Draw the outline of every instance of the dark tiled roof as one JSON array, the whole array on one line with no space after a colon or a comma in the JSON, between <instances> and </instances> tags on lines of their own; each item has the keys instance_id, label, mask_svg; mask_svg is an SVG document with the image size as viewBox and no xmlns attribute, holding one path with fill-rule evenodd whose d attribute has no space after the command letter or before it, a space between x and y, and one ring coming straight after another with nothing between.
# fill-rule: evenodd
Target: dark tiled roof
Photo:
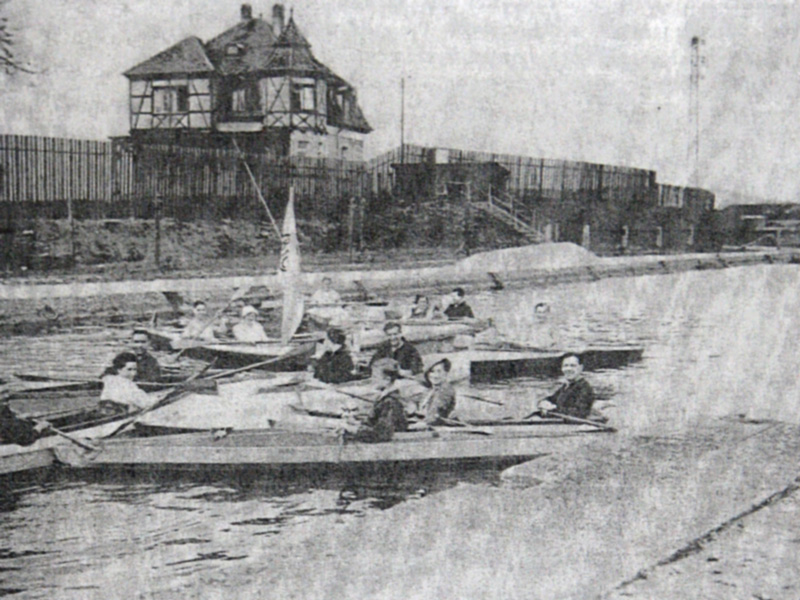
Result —
<instances>
[{"instance_id":1,"label":"dark tiled roof","mask_svg":"<svg viewBox=\"0 0 800 600\"><path fill-rule=\"evenodd\" d=\"M200 39L196 37L189 37L128 70L123 74L128 77L155 75L201 73L214 72L214 67L207 55Z\"/></svg>"},{"instance_id":2,"label":"dark tiled roof","mask_svg":"<svg viewBox=\"0 0 800 600\"><path fill-rule=\"evenodd\" d=\"M246 21L242 21L235 26L208 42L207 46L208 54L222 75L244 74L255 71L263 71L271 56L276 39L270 24L262 19L251 19ZM232 55L228 53L228 49L232 44L238 46L241 50L239 54Z\"/></svg>"}]
</instances>

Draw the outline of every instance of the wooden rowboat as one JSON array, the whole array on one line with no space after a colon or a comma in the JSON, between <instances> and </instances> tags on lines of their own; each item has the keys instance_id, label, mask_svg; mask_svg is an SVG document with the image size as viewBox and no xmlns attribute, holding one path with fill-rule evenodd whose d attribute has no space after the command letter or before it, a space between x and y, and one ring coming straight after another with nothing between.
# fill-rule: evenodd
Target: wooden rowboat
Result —
<instances>
[{"instance_id":1,"label":"wooden rowboat","mask_svg":"<svg viewBox=\"0 0 800 600\"><path fill-rule=\"evenodd\" d=\"M601 431L591 426L544 421L532 424L492 425L479 428L439 428L434 431L398 432L392 441L379 443L345 442L337 434L273 430L234 431L220 438L211 432L177 434L145 438L117 438L104 441L98 451L90 452L74 447L59 446L54 452L61 463L80 469L136 468L161 469L240 467L258 467L271 469L376 466L404 468L435 463L448 466L465 461L518 461L551 453L559 443L568 445L597 434Z\"/></svg>"},{"instance_id":2,"label":"wooden rowboat","mask_svg":"<svg viewBox=\"0 0 800 600\"><path fill-rule=\"evenodd\" d=\"M446 357L451 361L452 369L450 374L451 380L468 379L473 383L484 383L520 377L554 378L561 376L561 364L565 351L507 350L468 350L452 353L440 353L423 356L426 367ZM643 347L627 346L590 348L577 352L586 371L594 371L602 369L617 369L641 360L644 352Z\"/></svg>"}]
</instances>

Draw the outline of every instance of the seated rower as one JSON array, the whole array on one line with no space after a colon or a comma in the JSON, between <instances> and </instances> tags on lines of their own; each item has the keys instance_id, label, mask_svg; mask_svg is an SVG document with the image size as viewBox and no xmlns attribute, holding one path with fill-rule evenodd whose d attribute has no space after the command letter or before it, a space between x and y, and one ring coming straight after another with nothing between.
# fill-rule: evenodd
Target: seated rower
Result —
<instances>
[{"instance_id":1,"label":"seated rower","mask_svg":"<svg viewBox=\"0 0 800 600\"><path fill-rule=\"evenodd\" d=\"M153 382L160 382L162 378L161 368L156 358L148 352L150 343L149 333L143 329L134 329L131 340L131 350L136 357L137 367L137 373L134 381Z\"/></svg>"},{"instance_id":2,"label":"seated rower","mask_svg":"<svg viewBox=\"0 0 800 600\"><path fill-rule=\"evenodd\" d=\"M332 288L332 282L331 278L326 276L322 280L322 284L320 288L315 291L310 300L310 304L317 306L335 306L343 304L340 294Z\"/></svg>"},{"instance_id":3,"label":"seated rower","mask_svg":"<svg viewBox=\"0 0 800 600\"><path fill-rule=\"evenodd\" d=\"M348 350L345 345L346 336L340 329L332 328L327 331L324 341L320 345L313 369L314 376L317 380L327 383L339 383L354 380L354 364Z\"/></svg>"},{"instance_id":4,"label":"seated rower","mask_svg":"<svg viewBox=\"0 0 800 600\"><path fill-rule=\"evenodd\" d=\"M465 292L463 288L457 286L449 296L449 304L444 311L444 315L451 320L469 318L475 318L471 307L465 302Z\"/></svg>"},{"instance_id":5,"label":"seated rower","mask_svg":"<svg viewBox=\"0 0 800 600\"><path fill-rule=\"evenodd\" d=\"M402 336L402 329L400 324L395 322L390 322L385 325L383 329L388 339L378 347L370 362L370 367L380 359L385 358L393 358L399 365L399 373L406 378L421 373L423 369L423 363L420 355L417 349Z\"/></svg>"},{"instance_id":6,"label":"seated rower","mask_svg":"<svg viewBox=\"0 0 800 600\"><path fill-rule=\"evenodd\" d=\"M253 343L268 342L269 339L265 332L263 327L257 320L258 312L256 308L250 305L247 305L242 308L241 313L242 320L232 327L233 337L238 341L248 343Z\"/></svg>"},{"instance_id":7,"label":"seated rower","mask_svg":"<svg viewBox=\"0 0 800 600\"><path fill-rule=\"evenodd\" d=\"M442 313L439 307L435 303L431 303L428 297L424 295L418 294L415 298L414 302L411 306L407 315L406 314L406 319L429 319L442 318Z\"/></svg>"},{"instance_id":8,"label":"seated rower","mask_svg":"<svg viewBox=\"0 0 800 600\"><path fill-rule=\"evenodd\" d=\"M447 419L454 410L456 403L456 392L448 380L451 364L448 358L444 358L427 369L424 376L425 384L431 389L419 407L424 419L424 423L428 426L443 424L443 419Z\"/></svg>"},{"instance_id":9,"label":"seated rower","mask_svg":"<svg viewBox=\"0 0 800 600\"><path fill-rule=\"evenodd\" d=\"M577 354L571 353L564 356L562 360L562 371L565 381L557 391L538 403L538 413L546 417L549 411L586 420L592 413L592 406L594 402L594 393L592 387L583 377L583 367Z\"/></svg>"},{"instance_id":10,"label":"seated rower","mask_svg":"<svg viewBox=\"0 0 800 600\"><path fill-rule=\"evenodd\" d=\"M216 337L214 332L213 323L208 319L206 302L200 301L196 301L193 306L193 315L190 321L186 325L181 335L181 339L196 339L211 342L216 341Z\"/></svg>"},{"instance_id":11,"label":"seated rower","mask_svg":"<svg viewBox=\"0 0 800 600\"><path fill-rule=\"evenodd\" d=\"M11 408L8 403L4 403L0 409L0 444L14 444L22 446L28 446L32 444L41 437L46 434L50 427L49 423L45 421L28 421L17 416Z\"/></svg>"},{"instance_id":12,"label":"seated rower","mask_svg":"<svg viewBox=\"0 0 800 600\"><path fill-rule=\"evenodd\" d=\"M344 439L371 443L391 441L395 432L408 430L408 423L404 408L394 384L399 376L398 362L390 358L384 358L376 361L372 366L372 377L371 381L377 394L377 398L368 414L359 419L349 419L346 423L344 431Z\"/></svg>"},{"instance_id":13,"label":"seated rower","mask_svg":"<svg viewBox=\"0 0 800 600\"><path fill-rule=\"evenodd\" d=\"M102 377L103 388L101 393L100 400L125 406L128 411L138 411L149 407L156 402L157 398L151 397L134 383L137 371L137 363L135 354L128 352L123 352L115 357L112 362L112 366L108 368Z\"/></svg>"}]
</instances>

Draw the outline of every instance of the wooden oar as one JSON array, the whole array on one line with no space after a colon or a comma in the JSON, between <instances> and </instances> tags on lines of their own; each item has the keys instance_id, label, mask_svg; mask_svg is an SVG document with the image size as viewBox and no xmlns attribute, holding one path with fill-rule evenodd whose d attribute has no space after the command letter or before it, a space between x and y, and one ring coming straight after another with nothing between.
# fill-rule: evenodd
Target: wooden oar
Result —
<instances>
[{"instance_id":1,"label":"wooden oar","mask_svg":"<svg viewBox=\"0 0 800 600\"><path fill-rule=\"evenodd\" d=\"M193 336L193 338L199 338L234 302L244 297L250 289L249 285L236 290L227 303L212 316L198 333ZM189 347L188 346L180 350L174 360L177 361Z\"/></svg>"},{"instance_id":2,"label":"wooden oar","mask_svg":"<svg viewBox=\"0 0 800 600\"><path fill-rule=\"evenodd\" d=\"M475 427L468 423L457 419L448 418L439 416L437 420L450 426L455 427L463 428L466 432L473 433L483 435L492 435L492 432L484 429L480 429Z\"/></svg>"},{"instance_id":3,"label":"wooden oar","mask_svg":"<svg viewBox=\"0 0 800 600\"><path fill-rule=\"evenodd\" d=\"M559 418L566 422L577 424L589 425L604 431L612 432L616 432L616 429L599 422L580 418L552 411L546 411L547 415ZM527 420L534 416L541 416L541 411L537 410L524 417L523 416L523 421Z\"/></svg>"},{"instance_id":4,"label":"wooden oar","mask_svg":"<svg viewBox=\"0 0 800 600\"><path fill-rule=\"evenodd\" d=\"M49 429L51 431L55 434L87 450L94 451L98 451L99 447L93 445L87 442L74 437L60 430L50 426Z\"/></svg>"},{"instance_id":5,"label":"wooden oar","mask_svg":"<svg viewBox=\"0 0 800 600\"><path fill-rule=\"evenodd\" d=\"M505 403L498 401L488 399L481 396L471 394L463 393L458 394L463 397L490 404L498 406L505 406Z\"/></svg>"}]
</instances>

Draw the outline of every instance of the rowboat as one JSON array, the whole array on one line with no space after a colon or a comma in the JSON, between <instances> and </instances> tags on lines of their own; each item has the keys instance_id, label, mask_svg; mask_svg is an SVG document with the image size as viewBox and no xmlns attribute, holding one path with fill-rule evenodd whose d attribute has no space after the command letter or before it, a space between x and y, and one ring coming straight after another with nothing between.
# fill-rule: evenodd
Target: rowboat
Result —
<instances>
[{"instance_id":1,"label":"rowboat","mask_svg":"<svg viewBox=\"0 0 800 600\"><path fill-rule=\"evenodd\" d=\"M511 350L480 349L482 350L467 350L451 353L436 353L422 356L426 367L444 358L448 358L452 365L450 376L451 380L468 379L473 383L485 383L520 377L554 378L561 375L561 362L567 351ZM617 369L641 360L644 352L643 347L629 346L587 348L577 352L585 371L595 371L603 369Z\"/></svg>"},{"instance_id":2,"label":"rowboat","mask_svg":"<svg viewBox=\"0 0 800 600\"><path fill-rule=\"evenodd\" d=\"M301 383L287 378L283 381L280 377L272 380L251 380L219 385L216 394L189 394L180 401L148 413L138 421L139 428L161 433L172 431L196 431L222 429L271 429L277 423L286 427L305 427L314 428L326 424L324 419L308 416L308 412L323 414L339 414L344 406L364 405L376 395L366 384L357 382L335 385L323 384L312 381ZM413 380L402 380L397 383L402 398L408 402L419 402L428 388ZM335 421L327 425L336 426Z\"/></svg>"},{"instance_id":3,"label":"rowboat","mask_svg":"<svg viewBox=\"0 0 800 600\"><path fill-rule=\"evenodd\" d=\"M76 469L144 468L148 472L156 469L193 469L232 467L279 469L330 469L359 467L400 468L443 466L448 467L467 461L511 462L525 460L550 453L560 444L577 443L603 432L594 427L543 420L531 423L501 424L497 422L479 427L441 428L431 431L398 432L390 442L368 443L345 441L336 433L287 431L278 429L234 431L222 436L211 432L189 433L143 438L119 438L103 441L98 451L86 451L76 447L58 446L54 451L59 461Z\"/></svg>"},{"instance_id":4,"label":"rowboat","mask_svg":"<svg viewBox=\"0 0 800 600\"><path fill-rule=\"evenodd\" d=\"M238 368L268 360L272 361L265 369L275 371L291 371L302 370L307 366L314 351L318 335L303 336L288 344L282 344L279 340L255 343L227 342L207 343L197 340L184 340L179 329L154 329L148 331L154 349L181 351L185 357L208 361L216 359L216 366L223 368Z\"/></svg>"}]
</instances>

